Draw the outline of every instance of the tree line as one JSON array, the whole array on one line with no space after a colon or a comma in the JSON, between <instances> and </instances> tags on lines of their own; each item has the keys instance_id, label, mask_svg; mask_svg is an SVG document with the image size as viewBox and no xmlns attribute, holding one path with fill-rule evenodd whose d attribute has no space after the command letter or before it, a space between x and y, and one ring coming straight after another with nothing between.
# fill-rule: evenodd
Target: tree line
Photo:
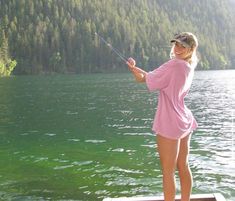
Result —
<instances>
[{"instance_id":1,"label":"tree line","mask_svg":"<svg viewBox=\"0 0 235 201\"><path fill-rule=\"evenodd\" d=\"M146 70L158 66L169 58L170 44L169 42L175 33L183 31L191 31L197 35L200 43L199 49L200 61L198 69L226 69L235 66L233 49L234 45L234 23L229 1L221 0L141 0L0 0L0 29L1 33L0 48L0 65L8 63L13 61L17 61L17 66L14 70L12 63L11 67L15 74L69 73L119 72L125 71L126 67L123 61L114 54L109 48L105 46L95 34L97 32L124 55L135 57L139 65L145 67ZM12 60L8 60L11 56Z\"/></svg>"}]
</instances>

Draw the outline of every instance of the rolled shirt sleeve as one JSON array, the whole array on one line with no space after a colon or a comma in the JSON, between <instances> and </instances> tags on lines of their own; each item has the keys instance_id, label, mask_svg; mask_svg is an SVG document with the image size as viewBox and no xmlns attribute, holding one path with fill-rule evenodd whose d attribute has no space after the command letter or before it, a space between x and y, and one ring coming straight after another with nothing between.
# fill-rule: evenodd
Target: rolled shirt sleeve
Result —
<instances>
[{"instance_id":1,"label":"rolled shirt sleeve","mask_svg":"<svg viewBox=\"0 0 235 201\"><path fill-rule=\"evenodd\" d=\"M169 83L170 79L171 69L169 65L169 61L158 68L152 71L147 73L146 78L146 84L149 91L161 90L162 89L167 87Z\"/></svg>"}]
</instances>

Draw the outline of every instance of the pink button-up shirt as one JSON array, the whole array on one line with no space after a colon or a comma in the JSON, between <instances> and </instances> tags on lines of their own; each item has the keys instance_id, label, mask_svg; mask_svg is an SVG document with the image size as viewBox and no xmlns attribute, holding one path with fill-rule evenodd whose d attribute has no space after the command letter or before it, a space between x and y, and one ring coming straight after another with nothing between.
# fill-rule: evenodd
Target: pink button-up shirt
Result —
<instances>
[{"instance_id":1,"label":"pink button-up shirt","mask_svg":"<svg viewBox=\"0 0 235 201\"><path fill-rule=\"evenodd\" d=\"M182 138L186 136L191 132L196 129L197 123L190 110L185 106L184 99L188 93L193 79L194 72L194 68L190 64L183 60L177 59L171 59L158 68L146 74L146 83L149 91L159 90L160 92L158 99L158 104L157 111L153 123L153 131L160 135L170 139L178 139Z\"/></svg>"}]
</instances>

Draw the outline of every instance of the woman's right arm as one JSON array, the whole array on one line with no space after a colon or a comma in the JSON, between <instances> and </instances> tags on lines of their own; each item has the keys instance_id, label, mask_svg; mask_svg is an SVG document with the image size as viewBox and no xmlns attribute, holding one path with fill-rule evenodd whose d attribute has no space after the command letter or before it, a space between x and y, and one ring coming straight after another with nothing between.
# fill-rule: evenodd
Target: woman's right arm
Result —
<instances>
[{"instance_id":1,"label":"woman's right arm","mask_svg":"<svg viewBox=\"0 0 235 201\"><path fill-rule=\"evenodd\" d=\"M133 58L129 58L127 62L127 64L130 70L133 74L137 82L146 82L146 78L147 72L138 67L135 66L135 62L136 63L134 59Z\"/></svg>"}]
</instances>

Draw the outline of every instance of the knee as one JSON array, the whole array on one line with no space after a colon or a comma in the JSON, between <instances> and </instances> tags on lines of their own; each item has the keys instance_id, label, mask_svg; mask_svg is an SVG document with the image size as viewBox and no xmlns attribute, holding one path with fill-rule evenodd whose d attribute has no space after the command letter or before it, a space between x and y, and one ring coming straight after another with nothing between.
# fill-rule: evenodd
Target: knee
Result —
<instances>
[{"instance_id":1,"label":"knee","mask_svg":"<svg viewBox=\"0 0 235 201\"><path fill-rule=\"evenodd\" d=\"M175 167L165 166L166 167L162 167L162 171L163 175L168 176L174 176L175 172L176 167L175 169Z\"/></svg>"},{"instance_id":2,"label":"knee","mask_svg":"<svg viewBox=\"0 0 235 201\"><path fill-rule=\"evenodd\" d=\"M179 172L186 172L190 170L189 164L187 163L177 163L177 168Z\"/></svg>"}]
</instances>

